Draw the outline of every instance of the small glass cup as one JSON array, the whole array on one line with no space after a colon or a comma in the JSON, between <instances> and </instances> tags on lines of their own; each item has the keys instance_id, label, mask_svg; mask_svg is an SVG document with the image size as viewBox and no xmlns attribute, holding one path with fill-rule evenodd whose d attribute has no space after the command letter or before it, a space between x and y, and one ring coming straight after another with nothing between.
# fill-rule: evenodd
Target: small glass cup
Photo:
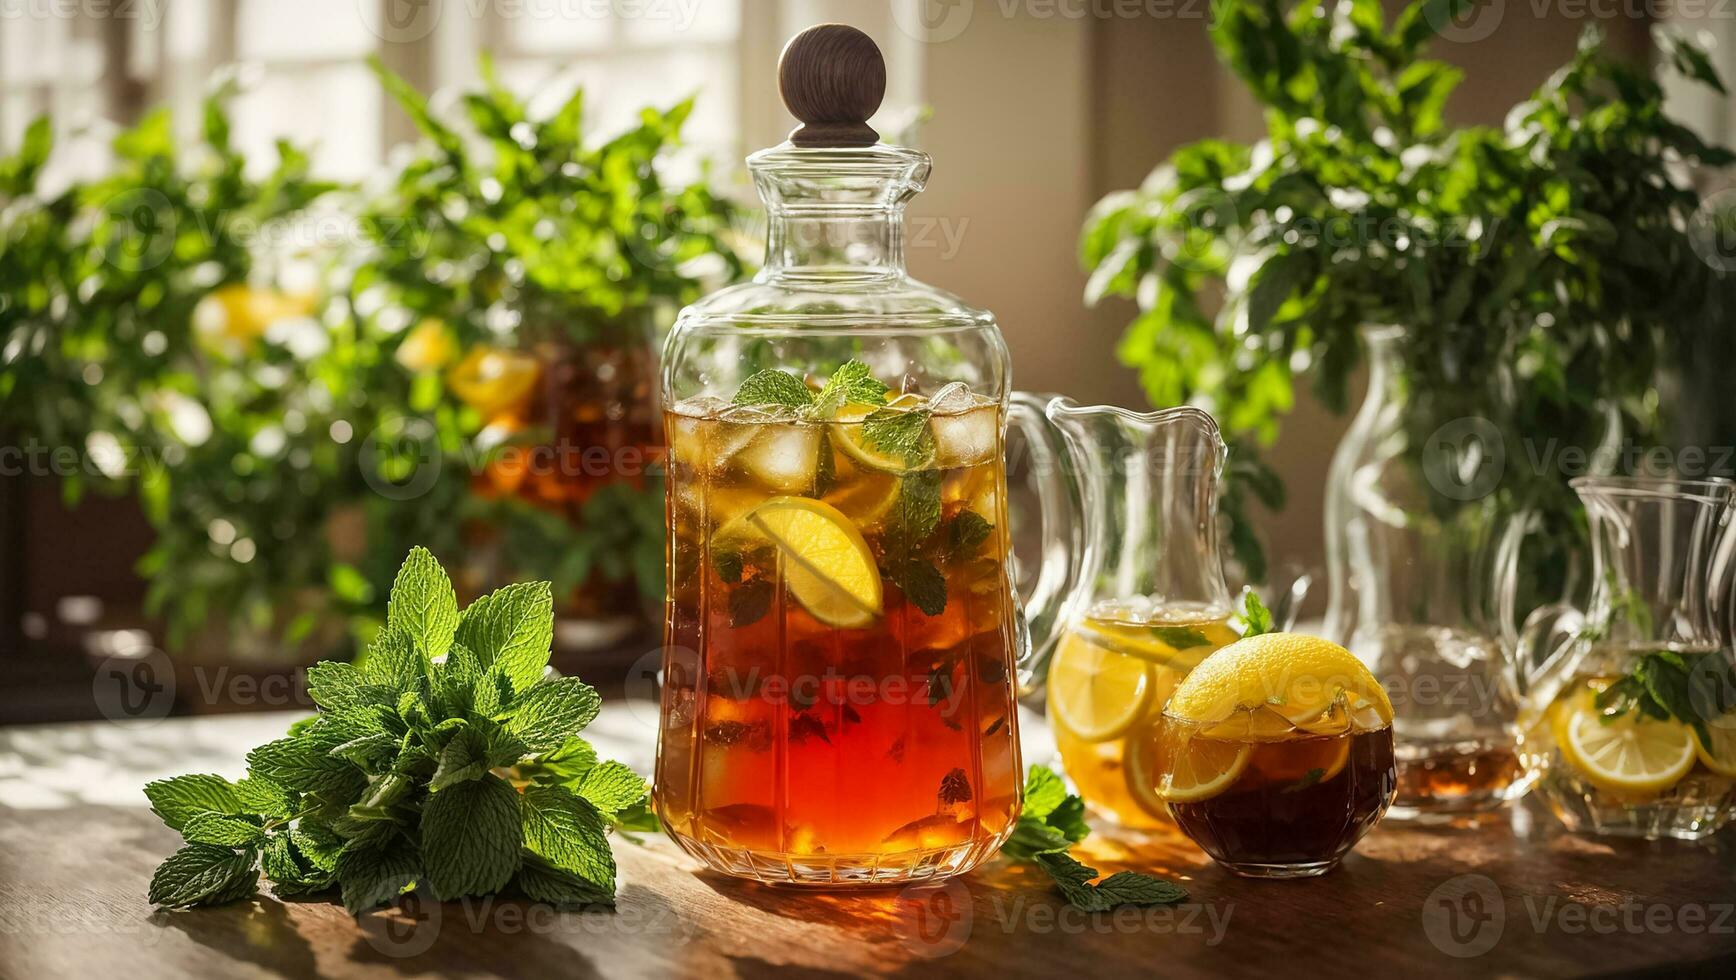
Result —
<instances>
[{"instance_id":1,"label":"small glass cup","mask_svg":"<svg viewBox=\"0 0 1736 980\"><path fill-rule=\"evenodd\" d=\"M1165 712L1152 749L1159 759L1157 795L1164 799L1177 828L1227 870L1248 878L1292 878L1318 876L1334 869L1349 850L1383 817L1393 799L1397 783L1392 725L1339 705L1321 717L1327 723L1301 728L1282 721L1269 709L1242 710L1227 720L1205 725Z\"/></svg>"}]
</instances>

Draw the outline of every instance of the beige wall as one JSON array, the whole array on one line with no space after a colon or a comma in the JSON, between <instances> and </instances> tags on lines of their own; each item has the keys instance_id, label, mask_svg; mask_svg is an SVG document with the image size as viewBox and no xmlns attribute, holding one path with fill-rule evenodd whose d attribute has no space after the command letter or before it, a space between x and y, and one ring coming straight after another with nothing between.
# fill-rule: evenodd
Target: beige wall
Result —
<instances>
[{"instance_id":1,"label":"beige wall","mask_svg":"<svg viewBox=\"0 0 1736 980\"><path fill-rule=\"evenodd\" d=\"M847 0L786 0L780 15L789 32L826 18L855 24L876 37L889 57L889 107L917 92L934 113L919 142L936 160L930 188L912 207L912 224L931 240L912 245L912 273L996 312L1013 351L1016 384L1023 389L1063 391L1082 401L1144 405L1136 378L1115 359L1114 348L1132 309L1123 301L1088 311L1080 300L1086 275L1078 266L1076 240L1085 212L1103 193L1137 184L1157 162L1182 143L1208 136L1254 139L1263 131L1259 110L1217 63L1202 19L1069 16L1068 11L1123 9L1115 4L1085 0L976 0L967 26L955 36L929 43L912 37L886 4ZM1537 19L1532 5L1505 4L1501 23L1486 38L1467 43L1439 42L1434 53L1466 69L1466 80L1448 108L1455 121L1494 123L1570 56L1583 22L1556 14ZM1269 455L1290 486L1290 506L1265 522L1275 561L1317 566L1322 554L1321 514L1327 461L1347 422L1324 411L1303 390L1284 436ZM1617 21L1604 23L1622 48L1643 55L1647 43L1644 23ZM1208 9L1209 3L1176 1L1153 9ZM777 112L775 126L787 128L787 117Z\"/></svg>"}]
</instances>

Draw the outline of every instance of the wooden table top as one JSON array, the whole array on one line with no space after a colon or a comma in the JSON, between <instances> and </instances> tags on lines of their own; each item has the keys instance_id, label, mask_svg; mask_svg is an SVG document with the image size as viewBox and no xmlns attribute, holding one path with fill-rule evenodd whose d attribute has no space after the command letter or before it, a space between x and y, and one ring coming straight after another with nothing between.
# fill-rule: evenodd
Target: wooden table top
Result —
<instances>
[{"instance_id":1,"label":"wooden table top","mask_svg":"<svg viewBox=\"0 0 1736 980\"><path fill-rule=\"evenodd\" d=\"M1337 873L1303 882L1255 882L1230 877L1181 838L1131 844L1095 834L1084 851L1103 871L1136 867L1172 876L1191 891L1188 906L1087 915L1065 907L1042 877L999 860L945 885L849 894L769 889L707 873L662 838L616 843L621 882L618 910L565 914L515 901L454 902L351 916L329 900L279 901L268 894L218 909L154 911L144 899L149 875L180 841L149 812L139 788L149 779L193 770L240 776L246 749L281 732L292 714L166 720L146 727L104 723L0 729L0 977L403 977L457 975L649 977L927 975L1001 977L1087 975L1366 977L1460 975L1550 976L1625 973L1732 977L1736 968L1736 832L1704 844L1580 839L1561 833L1531 805L1473 827L1424 829L1389 821L1370 835ZM640 767L649 761L646 708L613 704L590 730L607 752ZM1042 733L1032 726L1033 756L1043 757Z\"/></svg>"}]
</instances>

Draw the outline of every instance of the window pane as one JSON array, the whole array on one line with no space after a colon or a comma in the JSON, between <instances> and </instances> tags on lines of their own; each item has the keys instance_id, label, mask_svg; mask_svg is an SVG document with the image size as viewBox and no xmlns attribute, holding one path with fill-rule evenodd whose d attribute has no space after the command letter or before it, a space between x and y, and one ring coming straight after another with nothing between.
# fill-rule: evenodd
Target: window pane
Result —
<instances>
[{"instance_id":1,"label":"window pane","mask_svg":"<svg viewBox=\"0 0 1736 980\"><path fill-rule=\"evenodd\" d=\"M271 60L360 58L373 50L378 40L369 31L356 6L374 0L242 0L237 19L237 53L239 57Z\"/></svg>"},{"instance_id":2,"label":"window pane","mask_svg":"<svg viewBox=\"0 0 1736 980\"><path fill-rule=\"evenodd\" d=\"M378 166L381 125L381 103L377 81L363 64L299 70L278 69L267 73L261 81L236 99L234 107L234 136L241 149L264 168L275 163L274 139L284 137L311 151L313 169L322 175L345 179L360 179Z\"/></svg>"}]
</instances>

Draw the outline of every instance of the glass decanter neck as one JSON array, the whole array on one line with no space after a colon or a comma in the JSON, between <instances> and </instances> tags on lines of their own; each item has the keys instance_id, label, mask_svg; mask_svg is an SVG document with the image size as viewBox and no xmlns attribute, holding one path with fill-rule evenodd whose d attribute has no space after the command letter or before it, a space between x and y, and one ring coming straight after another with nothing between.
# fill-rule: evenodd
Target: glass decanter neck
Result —
<instances>
[{"instance_id":1,"label":"glass decanter neck","mask_svg":"<svg viewBox=\"0 0 1736 980\"><path fill-rule=\"evenodd\" d=\"M768 216L765 263L757 278L759 282L798 281L805 285L904 278L904 207L923 187L931 168L928 156L916 150L886 145L842 148L799 148L788 143L752 154L747 161Z\"/></svg>"}]
</instances>

